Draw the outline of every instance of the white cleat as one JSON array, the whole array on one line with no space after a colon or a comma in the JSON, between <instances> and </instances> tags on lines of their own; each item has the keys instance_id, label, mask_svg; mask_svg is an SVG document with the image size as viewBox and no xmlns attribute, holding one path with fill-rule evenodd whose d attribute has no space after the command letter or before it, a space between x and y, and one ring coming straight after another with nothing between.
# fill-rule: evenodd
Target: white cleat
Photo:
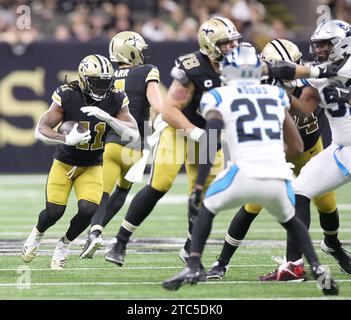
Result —
<instances>
[{"instance_id":1,"label":"white cleat","mask_svg":"<svg viewBox=\"0 0 351 320\"><path fill-rule=\"evenodd\" d=\"M28 237L23 246L22 253L22 258L25 263L27 263L31 262L36 255L41 240L44 234L39 232L36 227L34 227L31 233Z\"/></svg>"},{"instance_id":2,"label":"white cleat","mask_svg":"<svg viewBox=\"0 0 351 320\"><path fill-rule=\"evenodd\" d=\"M72 243L66 244L61 240L60 240L57 245L54 251L54 253L51 262L51 269L56 270L61 270L65 267L68 257L69 251L71 244Z\"/></svg>"}]
</instances>

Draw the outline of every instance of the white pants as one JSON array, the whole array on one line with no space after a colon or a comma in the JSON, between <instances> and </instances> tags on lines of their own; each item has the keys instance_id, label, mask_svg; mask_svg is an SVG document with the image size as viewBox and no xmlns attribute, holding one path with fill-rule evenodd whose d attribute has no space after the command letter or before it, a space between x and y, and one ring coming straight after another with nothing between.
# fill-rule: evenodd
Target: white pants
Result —
<instances>
[{"instance_id":1,"label":"white pants","mask_svg":"<svg viewBox=\"0 0 351 320\"><path fill-rule=\"evenodd\" d=\"M312 158L302 169L299 175L292 183L295 194L303 195L311 199L316 196L321 195L327 192L332 191L345 184L351 180L349 172L351 172L351 146L341 147L333 143L330 146Z\"/></svg>"},{"instance_id":2,"label":"white pants","mask_svg":"<svg viewBox=\"0 0 351 320\"><path fill-rule=\"evenodd\" d=\"M258 203L262 205L281 223L287 222L295 215L295 196L289 180L282 179L262 178L255 178L249 177L235 165L232 165L217 176L208 189L205 195L204 204L208 210L215 214L219 211L241 206L245 203Z\"/></svg>"}]
</instances>

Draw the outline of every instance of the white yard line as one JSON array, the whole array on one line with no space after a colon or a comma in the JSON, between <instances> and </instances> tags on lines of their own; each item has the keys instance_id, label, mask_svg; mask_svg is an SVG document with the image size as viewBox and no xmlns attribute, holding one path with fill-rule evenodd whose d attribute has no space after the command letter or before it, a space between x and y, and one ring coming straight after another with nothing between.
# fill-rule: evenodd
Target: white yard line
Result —
<instances>
[{"instance_id":1,"label":"white yard line","mask_svg":"<svg viewBox=\"0 0 351 320\"><path fill-rule=\"evenodd\" d=\"M163 283L157 281L135 282L130 282L126 281L124 282L50 282L34 283L30 283L30 286L39 286L37 287L44 286L109 286L128 285L126 286L135 285L160 285ZM253 280L249 281L209 281L198 283L203 286L208 285L215 285L238 284L262 284L262 282ZM16 283L0 283L0 287L16 287L19 285ZM336 282L341 283L347 283L351 282L351 279L342 279L340 280L335 280ZM307 281L304 283L315 283L315 281ZM288 284L285 282L274 282L281 284Z\"/></svg>"}]
</instances>

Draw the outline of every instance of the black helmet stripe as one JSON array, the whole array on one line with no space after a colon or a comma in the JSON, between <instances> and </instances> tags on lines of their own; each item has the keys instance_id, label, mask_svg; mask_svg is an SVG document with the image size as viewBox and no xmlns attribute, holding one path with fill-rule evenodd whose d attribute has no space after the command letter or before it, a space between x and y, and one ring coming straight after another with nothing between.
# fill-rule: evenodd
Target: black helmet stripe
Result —
<instances>
[{"instance_id":1,"label":"black helmet stripe","mask_svg":"<svg viewBox=\"0 0 351 320\"><path fill-rule=\"evenodd\" d=\"M291 57L289 53L286 49L282 42L277 39L273 40L272 39L271 43L276 50L279 54L281 56L282 60L287 61L294 62Z\"/></svg>"},{"instance_id":2,"label":"black helmet stripe","mask_svg":"<svg viewBox=\"0 0 351 320\"><path fill-rule=\"evenodd\" d=\"M104 73L108 73L108 68L106 62L102 56L95 54L97 55L94 55L98 60L100 64L103 75Z\"/></svg>"}]
</instances>

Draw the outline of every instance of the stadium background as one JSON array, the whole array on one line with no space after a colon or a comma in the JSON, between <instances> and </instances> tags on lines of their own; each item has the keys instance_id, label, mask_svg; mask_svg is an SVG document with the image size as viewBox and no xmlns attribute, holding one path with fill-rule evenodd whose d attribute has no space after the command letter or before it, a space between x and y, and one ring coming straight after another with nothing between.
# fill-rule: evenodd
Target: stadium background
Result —
<instances>
[{"instance_id":1,"label":"stadium background","mask_svg":"<svg viewBox=\"0 0 351 320\"><path fill-rule=\"evenodd\" d=\"M53 90L64 81L66 74L71 81L77 77L75 71L80 60L88 54L97 53L108 56L108 41L117 32L125 30L134 30L142 34L150 45L146 55L150 56L150 63L154 64L160 69L162 85L164 92L171 81L169 73L176 56L198 49L196 38L198 26L212 15L222 15L232 20L243 35L243 41L252 41L260 49L270 40L276 38L287 38L296 42L304 54L304 58L308 60L309 37L323 11L318 11L317 7L323 4L328 4L332 10L332 16L350 22L351 1L345 0L328 1L314 0L309 1L267 0L233 0L229 1L211 0L141 0L125 1L23 0L12 1L0 0L0 173L35 172L46 173L51 165L51 157L54 147L46 146L34 140L34 128L40 116L49 107Z\"/></svg>"}]
</instances>

